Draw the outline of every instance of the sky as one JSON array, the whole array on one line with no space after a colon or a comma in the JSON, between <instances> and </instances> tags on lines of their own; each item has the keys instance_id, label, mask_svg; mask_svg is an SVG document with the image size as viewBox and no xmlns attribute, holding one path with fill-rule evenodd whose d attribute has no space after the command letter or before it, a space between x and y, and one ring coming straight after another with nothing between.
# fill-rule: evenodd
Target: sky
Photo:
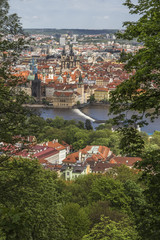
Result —
<instances>
[{"instance_id":1,"label":"sky","mask_svg":"<svg viewBox=\"0 0 160 240\"><path fill-rule=\"evenodd\" d=\"M122 5L125 0L8 0L10 7L10 13L17 13L20 18L21 16L21 22L24 28L55 28L60 29L65 28L82 29L122 29L123 21L133 21L137 19L137 17L129 14L129 11L127 7Z\"/></svg>"}]
</instances>

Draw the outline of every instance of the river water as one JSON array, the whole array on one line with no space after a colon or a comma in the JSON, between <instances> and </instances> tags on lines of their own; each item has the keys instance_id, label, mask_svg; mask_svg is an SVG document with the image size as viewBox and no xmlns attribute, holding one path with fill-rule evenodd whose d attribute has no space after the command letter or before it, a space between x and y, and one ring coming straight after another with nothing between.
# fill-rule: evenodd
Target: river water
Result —
<instances>
[{"instance_id":1,"label":"river water","mask_svg":"<svg viewBox=\"0 0 160 240\"><path fill-rule=\"evenodd\" d=\"M65 120L69 120L74 119L78 121L83 121L84 123L86 119L88 119L92 122L92 126L95 128L100 124L93 122L96 120L107 120L112 117L110 116L108 116L109 108L109 106L105 105L89 106L91 105L89 105L80 110L78 109L60 109L46 108L42 108L36 109L36 112L40 114L39 115L45 119L50 118L54 119L57 116L63 117ZM153 123L151 122L146 126L140 129L150 135L154 133L153 132L157 130L160 131L160 118L158 119L156 119Z\"/></svg>"}]
</instances>

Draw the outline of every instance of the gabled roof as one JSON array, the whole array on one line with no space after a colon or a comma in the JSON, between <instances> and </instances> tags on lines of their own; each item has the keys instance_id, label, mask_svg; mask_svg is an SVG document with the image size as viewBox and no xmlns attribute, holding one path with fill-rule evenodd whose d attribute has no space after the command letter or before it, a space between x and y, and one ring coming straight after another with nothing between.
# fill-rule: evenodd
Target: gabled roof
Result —
<instances>
[{"instance_id":1,"label":"gabled roof","mask_svg":"<svg viewBox=\"0 0 160 240\"><path fill-rule=\"evenodd\" d=\"M40 152L33 155L33 157L35 157L39 159L45 159L54 155L55 155L59 153L56 149L51 148L47 148L46 150Z\"/></svg>"},{"instance_id":2,"label":"gabled roof","mask_svg":"<svg viewBox=\"0 0 160 240\"><path fill-rule=\"evenodd\" d=\"M120 166L120 164L107 163L103 162L98 162L94 168L92 168L92 171L95 172L104 172L111 168L112 168L116 166Z\"/></svg>"},{"instance_id":3,"label":"gabled roof","mask_svg":"<svg viewBox=\"0 0 160 240\"><path fill-rule=\"evenodd\" d=\"M66 148L64 146L57 142L53 142L51 141L43 145L50 147L51 148L57 149L55 150L59 151L63 150Z\"/></svg>"},{"instance_id":4,"label":"gabled roof","mask_svg":"<svg viewBox=\"0 0 160 240\"><path fill-rule=\"evenodd\" d=\"M129 166L133 166L137 161L141 161L143 160L139 157L115 157L113 158L108 162L118 164L123 164Z\"/></svg>"},{"instance_id":5,"label":"gabled roof","mask_svg":"<svg viewBox=\"0 0 160 240\"><path fill-rule=\"evenodd\" d=\"M64 92L56 92L58 91L54 92L53 96L61 97L65 96L63 97L69 97L73 95L75 93L71 92L67 92L63 91Z\"/></svg>"},{"instance_id":6,"label":"gabled roof","mask_svg":"<svg viewBox=\"0 0 160 240\"><path fill-rule=\"evenodd\" d=\"M87 146L83 149L81 149L77 152L71 154L67 156L67 158L62 161L65 163L76 163L79 159L80 161L79 157L79 153L80 153L86 157L86 162L97 162L98 160L103 161L105 161L108 156L110 152L110 149L108 147L104 146Z\"/></svg>"},{"instance_id":7,"label":"gabled roof","mask_svg":"<svg viewBox=\"0 0 160 240\"><path fill-rule=\"evenodd\" d=\"M100 92L98 91L103 92L108 92L108 88L100 87L96 89L95 92Z\"/></svg>"},{"instance_id":8,"label":"gabled roof","mask_svg":"<svg viewBox=\"0 0 160 240\"><path fill-rule=\"evenodd\" d=\"M63 163L76 163L78 161L79 157L79 152L74 152L76 153L73 153L67 156L63 161Z\"/></svg>"}]
</instances>

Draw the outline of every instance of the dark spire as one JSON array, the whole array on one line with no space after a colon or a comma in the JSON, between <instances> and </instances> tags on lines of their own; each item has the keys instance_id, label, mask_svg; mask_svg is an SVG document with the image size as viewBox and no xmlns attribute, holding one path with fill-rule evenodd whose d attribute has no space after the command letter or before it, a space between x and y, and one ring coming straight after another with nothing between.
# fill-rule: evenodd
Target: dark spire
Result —
<instances>
[{"instance_id":1,"label":"dark spire","mask_svg":"<svg viewBox=\"0 0 160 240\"><path fill-rule=\"evenodd\" d=\"M80 73L79 80L80 85L82 82L82 75Z\"/></svg>"},{"instance_id":2,"label":"dark spire","mask_svg":"<svg viewBox=\"0 0 160 240\"><path fill-rule=\"evenodd\" d=\"M63 48L62 55L66 55L65 48L65 46L63 46Z\"/></svg>"},{"instance_id":3,"label":"dark spire","mask_svg":"<svg viewBox=\"0 0 160 240\"><path fill-rule=\"evenodd\" d=\"M70 56L74 56L74 54L73 49L71 44L70 51Z\"/></svg>"},{"instance_id":4,"label":"dark spire","mask_svg":"<svg viewBox=\"0 0 160 240\"><path fill-rule=\"evenodd\" d=\"M38 76L37 72L36 74L35 72L35 77L34 81L39 81Z\"/></svg>"}]
</instances>

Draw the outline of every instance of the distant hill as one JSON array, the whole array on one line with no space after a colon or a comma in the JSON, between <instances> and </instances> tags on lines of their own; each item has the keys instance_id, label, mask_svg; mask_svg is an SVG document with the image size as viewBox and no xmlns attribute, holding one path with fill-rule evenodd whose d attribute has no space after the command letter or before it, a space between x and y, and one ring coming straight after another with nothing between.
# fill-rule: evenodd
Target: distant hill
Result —
<instances>
[{"instance_id":1,"label":"distant hill","mask_svg":"<svg viewBox=\"0 0 160 240\"><path fill-rule=\"evenodd\" d=\"M101 30L97 29L56 29L52 28L54 29L47 28L49 29L44 28L46 29L24 29L25 32L31 34L42 34L46 35L61 34L73 34L84 35L88 35L105 34L115 33L119 30L117 29L99 29Z\"/></svg>"}]
</instances>

